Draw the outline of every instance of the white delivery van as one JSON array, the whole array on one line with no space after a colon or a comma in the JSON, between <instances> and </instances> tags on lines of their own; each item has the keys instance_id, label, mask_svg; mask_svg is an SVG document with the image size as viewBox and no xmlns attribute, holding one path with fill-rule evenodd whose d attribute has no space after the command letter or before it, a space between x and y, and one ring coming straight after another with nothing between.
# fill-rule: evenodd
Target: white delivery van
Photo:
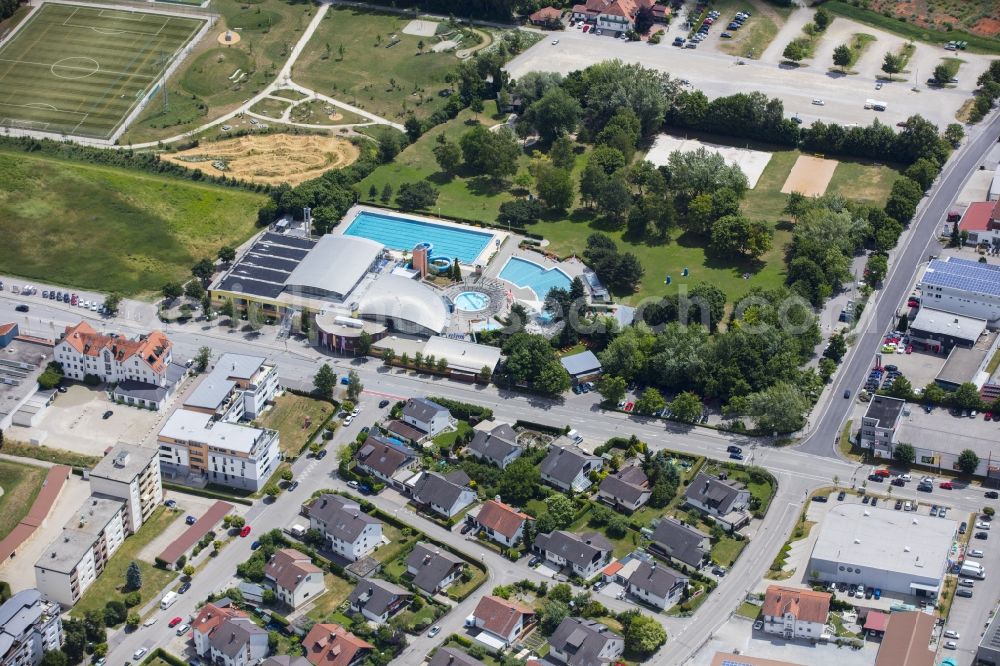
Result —
<instances>
[{"instance_id":1,"label":"white delivery van","mask_svg":"<svg viewBox=\"0 0 1000 666\"><path fill-rule=\"evenodd\" d=\"M960 575L962 576L984 580L986 576L985 569L980 565L978 563L965 561L963 564L960 571Z\"/></svg>"},{"instance_id":2,"label":"white delivery van","mask_svg":"<svg viewBox=\"0 0 1000 666\"><path fill-rule=\"evenodd\" d=\"M160 603L160 607L163 611L168 608L177 601L178 597L177 592L170 591L165 594L162 598Z\"/></svg>"}]
</instances>

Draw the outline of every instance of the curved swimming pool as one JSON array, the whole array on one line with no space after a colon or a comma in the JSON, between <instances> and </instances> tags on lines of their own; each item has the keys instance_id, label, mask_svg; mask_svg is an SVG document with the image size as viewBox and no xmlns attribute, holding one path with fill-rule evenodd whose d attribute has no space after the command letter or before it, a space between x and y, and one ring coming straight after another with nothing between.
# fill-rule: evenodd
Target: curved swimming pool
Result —
<instances>
[{"instance_id":1,"label":"curved swimming pool","mask_svg":"<svg viewBox=\"0 0 1000 666\"><path fill-rule=\"evenodd\" d=\"M536 294L538 300L544 300L551 289L555 288L570 289L572 281L568 275L558 268L546 269L534 262L517 257L511 257L500 273L499 277L520 287L529 288Z\"/></svg>"},{"instance_id":2,"label":"curved swimming pool","mask_svg":"<svg viewBox=\"0 0 1000 666\"><path fill-rule=\"evenodd\" d=\"M466 312L477 312L486 309L490 302L490 297L481 292L468 291L458 294L454 299L455 309Z\"/></svg>"}]
</instances>

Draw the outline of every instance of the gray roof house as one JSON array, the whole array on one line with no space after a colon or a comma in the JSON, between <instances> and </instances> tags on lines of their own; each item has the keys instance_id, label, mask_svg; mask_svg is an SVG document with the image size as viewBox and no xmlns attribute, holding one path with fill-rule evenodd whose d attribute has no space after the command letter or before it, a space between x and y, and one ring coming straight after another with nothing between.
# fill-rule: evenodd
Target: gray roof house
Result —
<instances>
[{"instance_id":1,"label":"gray roof house","mask_svg":"<svg viewBox=\"0 0 1000 666\"><path fill-rule=\"evenodd\" d=\"M699 472L689 485L685 492L685 502L713 518L725 528L731 531L749 522L750 518L747 512L750 500L750 492L743 484L732 480L723 479Z\"/></svg>"},{"instance_id":2,"label":"gray roof house","mask_svg":"<svg viewBox=\"0 0 1000 666\"><path fill-rule=\"evenodd\" d=\"M594 456L574 447L552 446L540 466L542 480L560 490L567 491L571 489L577 492L585 490L592 484L589 478L590 472L601 469L603 461L600 457Z\"/></svg>"},{"instance_id":3,"label":"gray roof house","mask_svg":"<svg viewBox=\"0 0 1000 666\"><path fill-rule=\"evenodd\" d=\"M642 561L628 579L627 592L644 602L661 610L665 610L675 604L681 597L689 581L687 577L665 566Z\"/></svg>"},{"instance_id":4,"label":"gray roof house","mask_svg":"<svg viewBox=\"0 0 1000 666\"><path fill-rule=\"evenodd\" d=\"M393 615L408 604L413 596L408 590L384 580L373 578L365 578L360 580L348 598L351 610L360 613L369 620L380 623L384 623Z\"/></svg>"},{"instance_id":5,"label":"gray roof house","mask_svg":"<svg viewBox=\"0 0 1000 666\"><path fill-rule=\"evenodd\" d=\"M310 662L305 657L299 656L280 655L270 657L262 662L261 666L312 666Z\"/></svg>"},{"instance_id":6,"label":"gray roof house","mask_svg":"<svg viewBox=\"0 0 1000 666\"><path fill-rule=\"evenodd\" d=\"M427 666L485 666L484 663L472 657L459 649L443 647L437 650L432 658L428 661Z\"/></svg>"},{"instance_id":7,"label":"gray roof house","mask_svg":"<svg viewBox=\"0 0 1000 666\"><path fill-rule=\"evenodd\" d=\"M651 541L650 547L653 552L660 554L672 562L689 566L696 569L701 567L708 557L710 552L710 536L695 528L669 517L665 517L656 524Z\"/></svg>"},{"instance_id":8,"label":"gray roof house","mask_svg":"<svg viewBox=\"0 0 1000 666\"><path fill-rule=\"evenodd\" d=\"M599 360L594 353L588 350L577 354L563 357L560 360L562 365L569 374L575 383L586 381L598 377L602 372L602 366Z\"/></svg>"},{"instance_id":9,"label":"gray roof house","mask_svg":"<svg viewBox=\"0 0 1000 666\"><path fill-rule=\"evenodd\" d=\"M547 561L563 566L571 567L572 572L588 581L606 564L614 546L600 533L588 533L580 535L564 531L554 531L547 534L537 534L532 546L535 551L543 555Z\"/></svg>"},{"instance_id":10,"label":"gray roof house","mask_svg":"<svg viewBox=\"0 0 1000 666\"><path fill-rule=\"evenodd\" d=\"M364 513L356 501L339 495L322 494L306 506L311 528L320 530L325 536L327 548L348 560L355 561L373 551L376 546L380 545L382 538L382 522Z\"/></svg>"},{"instance_id":11,"label":"gray roof house","mask_svg":"<svg viewBox=\"0 0 1000 666\"><path fill-rule=\"evenodd\" d=\"M568 666L604 666L618 659L624 652L624 639L604 625L591 620L586 620L574 617L566 617L549 639L550 650L549 657Z\"/></svg>"},{"instance_id":12,"label":"gray roof house","mask_svg":"<svg viewBox=\"0 0 1000 666\"><path fill-rule=\"evenodd\" d=\"M631 513L645 505L649 500L651 493L648 478L640 466L634 464L625 466L615 474L610 474L601 481L597 498L623 513Z\"/></svg>"},{"instance_id":13,"label":"gray roof house","mask_svg":"<svg viewBox=\"0 0 1000 666\"><path fill-rule=\"evenodd\" d=\"M429 595L433 595L443 590L449 585L460 575L465 563L462 559L427 542L417 542L406 561L408 573L413 576L413 584L419 589Z\"/></svg>"},{"instance_id":14,"label":"gray roof house","mask_svg":"<svg viewBox=\"0 0 1000 666\"><path fill-rule=\"evenodd\" d=\"M409 398L402 409L402 422L424 433L426 437L433 437L454 424L454 420L448 409L430 400L423 398Z\"/></svg>"},{"instance_id":15,"label":"gray roof house","mask_svg":"<svg viewBox=\"0 0 1000 666\"><path fill-rule=\"evenodd\" d=\"M229 666L242 666L246 664L252 664L266 657L269 651L268 642L268 632L246 617L226 618L211 634L208 642L209 648L206 654L200 656L210 656L213 663L222 664Z\"/></svg>"},{"instance_id":16,"label":"gray roof house","mask_svg":"<svg viewBox=\"0 0 1000 666\"><path fill-rule=\"evenodd\" d=\"M412 450L375 435L369 435L354 456L356 467L360 470L385 482L399 487L401 481L406 480L399 478L401 470L407 470L416 459L416 454Z\"/></svg>"},{"instance_id":17,"label":"gray roof house","mask_svg":"<svg viewBox=\"0 0 1000 666\"><path fill-rule=\"evenodd\" d=\"M509 424L501 424L488 431L480 430L475 431L472 439L467 446L469 453L482 461L490 463L504 469L522 454L523 448L516 443L516 433Z\"/></svg>"},{"instance_id":18,"label":"gray roof house","mask_svg":"<svg viewBox=\"0 0 1000 666\"><path fill-rule=\"evenodd\" d=\"M412 496L415 503L428 506L434 512L447 518L452 518L472 503L477 497L476 492L468 486L470 479L464 472L458 470L445 475L434 472L424 472L416 479L413 485Z\"/></svg>"}]
</instances>

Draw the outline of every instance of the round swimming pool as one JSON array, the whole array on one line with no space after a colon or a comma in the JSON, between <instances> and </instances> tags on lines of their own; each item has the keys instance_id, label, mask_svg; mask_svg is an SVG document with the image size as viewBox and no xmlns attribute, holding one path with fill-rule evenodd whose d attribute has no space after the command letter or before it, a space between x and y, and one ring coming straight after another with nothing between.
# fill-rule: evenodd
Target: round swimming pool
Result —
<instances>
[{"instance_id":1,"label":"round swimming pool","mask_svg":"<svg viewBox=\"0 0 1000 666\"><path fill-rule=\"evenodd\" d=\"M489 296L481 292L466 291L459 294L454 298L455 309L466 312L477 312L486 309L490 302Z\"/></svg>"}]
</instances>

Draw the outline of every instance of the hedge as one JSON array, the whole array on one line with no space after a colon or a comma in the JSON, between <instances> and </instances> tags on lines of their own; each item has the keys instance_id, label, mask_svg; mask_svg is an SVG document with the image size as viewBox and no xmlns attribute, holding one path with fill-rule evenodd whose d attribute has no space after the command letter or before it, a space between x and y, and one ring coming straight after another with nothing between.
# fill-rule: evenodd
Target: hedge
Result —
<instances>
[{"instance_id":1,"label":"hedge","mask_svg":"<svg viewBox=\"0 0 1000 666\"><path fill-rule=\"evenodd\" d=\"M564 435L569 432L570 428L569 426L558 427L520 419L515 422L515 427L520 427L526 429L559 436Z\"/></svg>"},{"instance_id":2,"label":"hedge","mask_svg":"<svg viewBox=\"0 0 1000 666\"><path fill-rule=\"evenodd\" d=\"M158 658L172 666L188 666L188 663L184 660L168 652L162 648L157 648L152 651L142 663L145 664L150 664L154 660Z\"/></svg>"},{"instance_id":3,"label":"hedge","mask_svg":"<svg viewBox=\"0 0 1000 666\"><path fill-rule=\"evenodd\" d=\"M494 417L492 409L471 403L464 402L441 397L428 397L427 399L440 405L448 409L452 416L458 419L467 421L473 418L477 418L481 420L490 420Z\"/></svg>"},{"instance_id":4,"label":"hedge","mask_svg":"<svg viewBox=\"0 0 1000 666\"><path fill-rule=\"evenodd\" d=\"M215 499L238 503L249 506L253 504L252 500L206 489L191 487L183 485L166 482L162 482L163 488L168 490L195 495L211 499Z\"/></svg>"}]
</instances>

